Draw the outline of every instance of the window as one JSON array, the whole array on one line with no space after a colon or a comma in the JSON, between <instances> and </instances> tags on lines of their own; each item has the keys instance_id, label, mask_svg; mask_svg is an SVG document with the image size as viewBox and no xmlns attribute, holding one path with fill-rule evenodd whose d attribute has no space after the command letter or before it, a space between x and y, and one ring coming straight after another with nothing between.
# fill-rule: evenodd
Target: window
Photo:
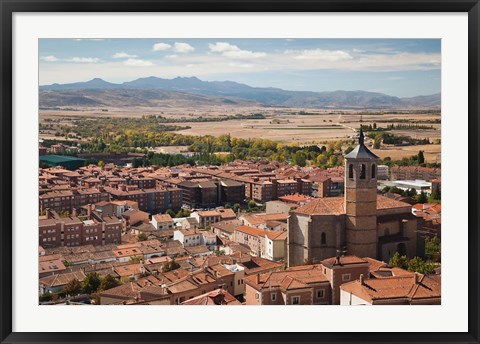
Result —
<instances>
[{"instance_id":1,"label":"window","mask_svg":"<svg viewBox=\"0 0 480 344\"><path fill-rule=\"evenodd\" d=\"M325 275L327 271L326 272L326 268L325 269L324 267L323 272Z\"/></svg>"},{"instance_id":2,"label":"window","mask_svg":"<svg viewBox=\"0 0 480 344\"><path fill-rule=\"evenodd\" d=\"M371 177L372 179L376 178L376 165L374 164L372 164L371 169Z\"/></svg>"},{"instance_id":3,"label":"window","mask_svg":"<svg viewBox=\"0 0 480 344\"><path fill-rule=\"evenodd\" d=\"M343 274L342 277L342 281L350 281L351 277L351 274Z\"/></svg>"},{"instance_id":4,"label":"window","mask_svg":"<svg viewBox=\"0 0 480 344\"><path fill-rule=\"evenodd\" d=\"M324 232L322 232L321 237L321 244L324 245L326 244L326 233Z\"/></svg>"},{"instance_id":5,"label":"window","mask_svg":"<svg viewBox=\"0 0 480 344\"><path fill-rule=\"evenodd\" d=\"M271 293L271 301L276 301L276 298L277 294L275 293Z\"/></svg>"},{"instance_id":6,"label":"window","mask_svg":"<svg viewBox=\"0 0 480 344\"><path fill-rule=\"evenodd\" d=\"M293 296L292 299L292 303L293 305L297 305L300 304L300 297L298 296Z\"/></svg>"},{"instance_id":7,"label":"window","mask_svg":"<svg viewBox=\"0 0 480 344\"><path fill-rule=\"evenodd\" d=\"M255 299L259 299L260 294L257 292L255 295Z\"/></svg>"},{"instance_id":8,"label":"window","mask_svg":"<svg viewBox=\"0 0 480 344\"><path fill-rule=\"evenodd\" d=\"M353 164L350 164L349 167L349 178L352 179L353 179Z\"/></svg>"},{"instance_id":9,"label":"window","mask_svg":"<svg viewBox=\"0 0 480 344\"><path fill-rule=\"evenodd\" d=\"M318 290L317 291L317 298L323 298L324 296L324 290L322 289Z\"/></svg>"},{"instance_id":10,"label":"window","mask_svg":"<svg viewBox=\"0 0 480 344\"><path fill-rule=\"evenodd\" d=\"M365 164L361 164L360 175L360 179L365 179L366 177L366 168Z\"/></svg>"}]
</instances>

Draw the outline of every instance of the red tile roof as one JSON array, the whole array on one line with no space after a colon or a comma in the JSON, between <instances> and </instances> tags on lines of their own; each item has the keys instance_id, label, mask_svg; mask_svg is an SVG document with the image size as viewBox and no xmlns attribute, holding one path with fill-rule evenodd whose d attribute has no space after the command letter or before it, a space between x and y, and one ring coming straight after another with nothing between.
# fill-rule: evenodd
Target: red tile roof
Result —
<instances>
[{"instance_id":1,"label":"red tile roof","mask_svg":"<svg viewBox=\"0 0 480 344\"><path fill-rule=\"evenodd\" d=\"M419 274L406 275L376 279L364 279L363 284L358 280L344 284L340 288L345 291L351 293L368 302L383 301L407 302L427 300L435 300L440 301L441 295L441 291L439 278L434 276L431 277ZM418 281L416 284L415 277Z\"/></svg>"}]
</instances>

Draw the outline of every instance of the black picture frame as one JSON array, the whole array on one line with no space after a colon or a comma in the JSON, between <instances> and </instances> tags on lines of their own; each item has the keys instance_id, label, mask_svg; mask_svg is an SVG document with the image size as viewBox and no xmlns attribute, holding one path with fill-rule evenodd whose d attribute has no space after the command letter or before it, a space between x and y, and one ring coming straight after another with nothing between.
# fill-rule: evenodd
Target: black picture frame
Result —
<instances>
[{"instance_id":1,"label":"black picture frame","mask_svg":"<svg viewBox=\"0 0 480 344\"><path fill-rule=\"evenodd\" d=\"M255 0L233 0L229 1L209 0L142 0L138 1L84 0L0 0L1 42L0 99L1 109L0 122L1 138L0 161L2 165L0 169L0 252L1 256L0 273L0 343L57 343L61 342L92 343L131 343L226 342L246 343L301 342L333 342L352 343L356 342L463 343L479 343L479 283L480 275L478 250L480 246L478 231L480 227L479 186L479 136L480 132L479 85L480 76L479 63L480 4L478 0L334 0ZM469 155L468 168L469 182L468 210L469 236L468 255L469 259L468 272L468 332L462 333L314 333L231 333L227 336L216 333L162 333L159 337L158 333L26 333L12 332L12 178L14 174L12 167L12 15L16 12L187 12L193 12L468 12L468 147Z\"/></svg>"}]
</instances>

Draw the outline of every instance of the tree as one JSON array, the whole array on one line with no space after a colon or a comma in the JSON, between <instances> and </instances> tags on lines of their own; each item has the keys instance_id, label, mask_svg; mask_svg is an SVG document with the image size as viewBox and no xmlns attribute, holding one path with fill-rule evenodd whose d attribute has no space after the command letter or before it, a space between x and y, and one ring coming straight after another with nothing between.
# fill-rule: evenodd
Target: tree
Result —
<instances>
[{"instance_id":1,"label":"tree","mask_svg":"<svg viewBox=\"0 0 480 344\"><path fill-rule=\"evenodd\" d=\"M394 256L389 260L389 265L393 267L398 267L404 269L408 269L408 258L405 256L401 256L399 252L396 252Z\"/></svg>"},{"instance_id":2,"label":"tree","mask_svg":"<svg viewBox=\"0 0 480 344\"><path fill-rule=\"evenodd\" d=\"M231 208L231 204L230 203L226 203L224 207L226 209L230 209Z\"/></svg>"},{"instance_id":3,"label":"tree","mask_svg":"<svg viewBox=\"0 0 480 344\"><path fill-rule=\"evenodd\" d=\"M103 168L105 165L105 163L101 160L100 160L97 165L98 165L98 166Z\"/></svg>"},{"instance_id":4,"label":"tree","mask_svg":"<svg viewBox=\"0 0 480 344\"><path fill-rule=\"evenodd\" d=\"M143 261L143 257L139 256L131 256L129 260L131 264L132 263L139 263Z\"/></svg>"},{"instance_id":5,"label":"tree","mask_svg":"<svg viewBox=\"0 0 480 344\"><path fill-rule=\"evenodd\" d=\"M175 218L176 214L175 213L172 209L168 209L166 212L166 214L170 215L172 218Z\"/></svg>"},{"instance_id":6,"label":"tree","mask_svg":"<svg viewBox=\"0 0 480 344\"><path fill-rule=\"evenodd\" d=\"M374 140L374 149L380 149L381 145L382 138L381 135L376 135L375 139Z\"/></svg>"},{"instance_id":7,"label":"tree","mask_svg":"<svg viewBox=\"0 0 480 344\"><path fill-rule=\"evenodd\" d=\"M411 189L405 191L403 194L405 197L413 197L417 196L417 192L415 188L411 188Z\"/></svg>"},{"instance_id":8,"label":"tree","mask_svg":"<svg viewBox=\"0 0 480 344\"><path fill-rule=\"evenodd\" d=\"M337 156L333 154L334 155L331 155L328 159L328 166L331 167L337 166L338 161L337 160Z\"/></svg>"},{"instance_id":9,"label":"tree","mask_svg":"<svg viewBox=\"0 0 480 344\"><path fill-rule=\"evenodd\" d=\"M424 164L425 162L424 153L423 151L419 151L418 156L418 163L420 164Z\"/></svg>"},{"instance_id":10,"label":"tree","mask_svg":"<svg viewBox=\"0 0 480 344\"><path fill-rule=\"evenodd\" d=\"M437 236L433 236L435 237L425 239L425 254L427 258L431 261L436 262L440 262L441 258L441 244L440 240Z\"/></svg>"},{"instance_id":11,"label":"tree","mask_svg":"<svg viewBox=\"0 0 480 344\"><path fill-rule=\"evenodd\" d=\"M298 151L293 155L293 159L292 160L294 165L298 165L298 166L302 167L306 166L307 157L305 153L302 151Z\"/></svg>"},{"instance_id":12,"label":"tree","mask_svg":"<svg viewBox=\"0 0 480 344\"><path fill-rule=\"evenodd\" d=\"M142 233L140 234L139 234L137 238L138 238L138 241L146 241L148 240L148 236L146 234Z\"/></svg>"},{"instance_id":13,"label":"tree","mask_svg":"<svg viewBox=\"0 0 480 344\"><path fill-rule=\"evenodd\" d=\"M48 292L46 292L42 294L39 297L39 302L47 302L52 300L53 296L53 294Z\"/></svg>"},{"instance_id":14,"label":"tree","mask_svg":"<svg viewBox=\"0 0 480 344\"><path fill-rule=\"evenodd\" d=\"M316 165L320 167L326 165L327 161L328 158L327 158L326 154L322 153L318 155L315 162L316 162ZM348 148L347 149L348 151ZM353 151L353 148L352 149Z\"/></svg>"},{"instance_id":15,"label":"tree","mask_svg":"<svg viewBox=\"0 0 480 344\"><path fill-rule=\"evenodd\" d=\"M235 203L233 207L233 211L236 213L238 213L238 211L239 211L241 207L239 203Z\"/></svg>"},{"instance_id":16,"label":"tree","mask_svg":"<svg viewBox=\"0 0 480 344\"><path fill-rule=\"evenodd\" d=\"M162 267L162 271L163 273L167 272L180 268L180 264L178 263L173 259L174 260L168 261L163 263Z\"/></svg>"},{"instance_id":17,"label":"tree","mask_svg":"<svg viewBox=\"0 0 480 344\"><path fill-rule=\"evenodd\" d=\"M78 279L72 279L65 285L64 289L65 293L71 296L74 296L80 294L82 290L82 286Z\"/></svg>"},{"instance_id":18,"label":"tree","mask_svg":"<svg viewBox=\"0 0 480 344\"><path fill-rule=\"evenodd\" d=\"M104 277L101 280L99 289L102 291L110 289L116 287L120 284L114 277L109 274Z\"/></svg>"},{"instance_id":19,"label":"tree","mask_svg":"<svg viewBox=\"0 0 480 344\"><path fill-rule=\"evenodd\" d=\"M408 261L408 271L413 272L417 272L423 274L430 274L434 273L435 269L435 266L431 263L425 261L421 258L416 256Z\"/></svg>"},{"instance_id":20,"label":"tree","mask_svg":"<svg viewBox=\"0 0 480 344\"><path fill-rule=\"evenodd\" d=\"M418 203L422 203L422 204L427 202L428 200L428 199L425 193L422 190L422 192L414 197L415 201Z\"/></svg>"},{"instance_id":21,"label":"tree","mask_svg":"<svg viewBox=\"0 0 480 344\"><path fill-rule=\"evenodd\" d=\"M250 200L247 205L247 207L249 210L253 210L257 208L257 205L255 201L254 200Z\"/></svg>"},{"instance_id":22,"label":"tree","mask_svg":"<svg viewBox=\"0 0 480 344\"><path fill-rule=\"evenodd\" d=\"M101 282L99 277L97 273L95 272L91 272L87 274L82 283L82 288L84 293L89 294L91 294L97 291L99 287Z\"/></svg>"}]
</instances>

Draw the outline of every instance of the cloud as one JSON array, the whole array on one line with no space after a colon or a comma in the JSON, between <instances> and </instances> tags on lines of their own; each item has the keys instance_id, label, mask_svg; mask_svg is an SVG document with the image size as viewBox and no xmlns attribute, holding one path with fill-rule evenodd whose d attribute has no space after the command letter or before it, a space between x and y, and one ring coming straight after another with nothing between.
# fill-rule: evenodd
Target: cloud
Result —
<instances>
[{"instance_id":1,"label":"cloud","mask_svg":"<svg viewBox=\"0 0 480 344\"><path fill-rule=\"evenodd\" d=\"M70 59L68 59L65 61L80 63L96 63L100 62L100 60L99 58L85 57L74 57Z\"/></svg>"},{"instance_id":2,"label":"cloud","mask_svg":"<svg viewBox=\"0 0 480 344\"><path fill-rule=\"evenodd\" d=\"M313 49L308 50L300 50L302 51L294 50L286 50L285 53L288 54L295 54L294 58L300 60L313 60L336 61L352 60L353 58L348 52L340 50L333 50Z\"/></svg>"},{"instance_id":3,"label":"cloud","mask_svg":"<svg viewBox=\"0 0 480 344\"><path fill-rule=\"evenodd\" d=\"M106 39L96 38L90 38L86 39L80 38L74 39L76 41L103 41Z\"/></svg>"},{"instance_id":4,"label":"cloud","mask_svg":"<svg viewBox=\"0 0 480 344\"><path fill-rule=\"evenodd\" d=\"M176 42L175 41L173 50L178 53L187 53L192 52L195 50L193 46L192 46L187 43Z\"/></svg>"},{"instance_id":5,"label":"cloud","mask_svg":"<svg viewBox=\"0 0 480 344\"><path fill-rule=\"evenodd\" d=\"M157 43L153 45L152 50L155 51L164 51L170 49L172 46L170 44L162 43Z\"/></svg>"},{"instance_id":6,"label":"cloud","mask_svg":"<svg viewBox=\"0 0 480 344\"><path fill-rule=\"evenodd\" d=\"M130 58L125 61L124 60L124 65L129 66L137 66L144 67L151 66L155 65L150 61Z\"/></svg>"},{"instance_id":7,"label":"cloud","mask_svg":"<svg viewBox=\"0 0 480 344\"><path fill-rule=\"evenodd\" d=\"M116 58L134 58L138 56L136 55L134 55L128 54L124 52L120 52L116 53L111 57Z\"/></svg>"},{"instance_id":8,"label":"cloud","mask_svg":"<svg viewBox=\"0 0 480 344\"><path fill-rule=\"evenodd\" d=\"M261 52L255 52L247 50L241 50L238 46L225 42L217 42L214 44L209 43L209 48L211 52L221 53L222 56L230 58L246 59L253 58L258 58L265 57L267 53Z\"/></svg>"},{"instance_id":9,"label":"cloud","mask_svg":"<svg viewBox=\"0 0 480 344\"><path fill-rule=\"evenodd\" d=\"M229 63L228 65L232 67L247 68L253 68L254 66L254 64L244 63Z\"/></svg>"},{"instance_id":10,"label":"cloud","mask_svg":"<svg viewBox=\"0 0 480 344\"><path fill-rule=\"evenodd\" d=\"M44 56L40 57L41 60L49 62L55 62L59 60L58 58L53 55L47 55L49 56Z\"/></svg>"}]
</instances>

